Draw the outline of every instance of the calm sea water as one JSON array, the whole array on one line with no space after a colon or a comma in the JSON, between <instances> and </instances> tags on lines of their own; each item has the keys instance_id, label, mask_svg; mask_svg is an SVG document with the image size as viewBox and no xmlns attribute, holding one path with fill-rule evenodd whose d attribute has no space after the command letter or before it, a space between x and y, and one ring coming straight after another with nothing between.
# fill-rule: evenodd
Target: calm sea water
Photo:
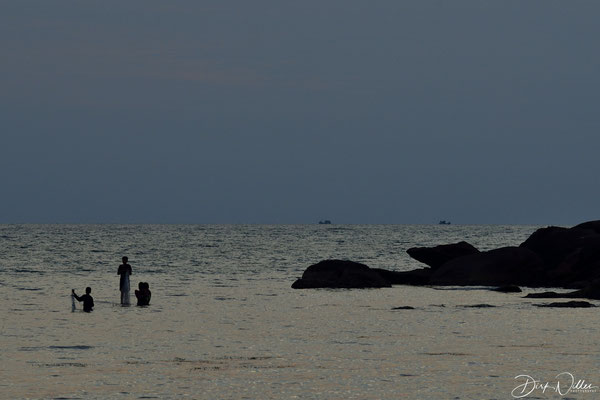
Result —
<instances>
[{"instance_id":1,"label":"calm sea water","mask_svg":"<svg viewBox=\"0 0 600 400\"><path fill-rule=\"evenodd\" d=\"M564 398L555 390L558 382L565 398L599 398L600 392L568 390L571 378L596 386L600 385L599 318L595 309L554 309L534 307L543 300L522 298L523 294L502 294L479 288L431 288L402 286L369 290L292 290L290 285L309 265L328 258L350 259L378 268L406 270L422 266L405 254L408 248L466 240L482 250L521 243L538 227L528 226L428 226L300 225L296 226L110 225L0 225L0 372L0 398L102 399L107 398L285 399L508 399L531 392L527 398ZM120 307L117 270L122 255L127 255L133 268L132 288L140 281L148 282L153 293L151 307ZM90 285L96 305L93 313L71 312L71 288L81 293ZM531 388L520 374L550 385L544 390ZM406 305L415 309L393 310ZM494 307L471 307L483 304Z\"/></svg>"}]
</instances>

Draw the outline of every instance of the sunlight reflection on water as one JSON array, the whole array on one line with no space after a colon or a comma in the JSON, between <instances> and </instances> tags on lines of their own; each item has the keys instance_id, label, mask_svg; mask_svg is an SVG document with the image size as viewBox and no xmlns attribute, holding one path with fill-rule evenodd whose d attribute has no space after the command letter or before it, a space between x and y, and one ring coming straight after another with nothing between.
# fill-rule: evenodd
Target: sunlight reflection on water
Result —
<instances>
[{"instance_id":1,"label":"sunlight reflection on water","mask_svg":"<svg viewBox=\"0 0 600 400\"><path fill-rule=\"evenodd\" d=\"M410 226L177 226L16 226L0 226L1 298L5 306L0 310L3 370L0 392L5 398L245 398L351 398L355 399L440 398L479 399L508 398L516 385L515 376L526 372L547 381L564 370L599 385L597 369L600 359L597 351L598 319L593 309L557 310L532 307L539 300L522 298L523 294L503 294L480 288L424 288L399 286L373 290L291 290L290 285L308 265L327 258L349 258L374 267L403 270L421 266L405 254L407 247L440 244L466 239L481 249L520 244L536 227L464 227ZM129 254L134 271L131 282L148 281L153 292L151 307L120 307L116 269L123 254ZM80 291L90 285L96 304L94 313L71 312L69 292L72 287Z\"/></svg>"}]
</instances>

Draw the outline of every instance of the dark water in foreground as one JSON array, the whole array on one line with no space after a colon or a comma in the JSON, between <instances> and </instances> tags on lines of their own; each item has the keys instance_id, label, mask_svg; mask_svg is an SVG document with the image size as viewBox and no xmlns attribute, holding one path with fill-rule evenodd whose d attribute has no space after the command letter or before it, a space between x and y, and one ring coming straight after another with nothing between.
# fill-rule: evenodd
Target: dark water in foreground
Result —
<instances>
[{"instance_id":1,"label":"dark water in foreground","mask_svg":"<svg viewBox=\"0 0 600 400\"><path fill-rule=\"evenodd\" d=\"M521 243L538 227L526 226L427 226L301 225L297 226L95 225L0 225L0 344L0 398L241 398L255 399L304 398L327 399L508 399L531 392L528 398L564 398L556 390L557 382L565 398L597 398L600 394L568 389L569 378L600 386L598 339L600 324L596 309L552 309L533 307L544 300L522 298L522 294L500 294L480 288L425 288L400 286L373 290L293 290L289 287L308 265L329 258L345 258L386 269L405 270L421 266L406 255L406 248L466 240L482 250ZM117 270L122 255L128 255L133 268L132 287L139 281L149 282L153 295L150 308L120 307ZM71 312L70 288L80 291L91 285L96 305L94 313ZM543 390L527 383L527 375L549 385ZM406 305L415 309L393 310Z\"/></svg>"}]
</instances>

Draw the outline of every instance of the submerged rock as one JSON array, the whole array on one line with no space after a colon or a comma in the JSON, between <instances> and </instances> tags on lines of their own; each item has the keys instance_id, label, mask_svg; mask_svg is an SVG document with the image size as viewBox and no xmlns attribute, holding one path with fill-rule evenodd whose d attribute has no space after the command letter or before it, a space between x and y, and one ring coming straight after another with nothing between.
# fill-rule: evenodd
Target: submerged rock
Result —
<instances>
[{"instance_id":1,"label":"submerged rock","mask_svg":"<svg viewBox=\"0 0 600 400\"><path fill-rule=\"evenodd\" d=\"M518 293L522 292L521 288L519 286L513 285L504 285L490 290L504 293Z\"/></svg>"},{"instance_id":2,"label":"submerged rock","mask_svg":"<svg viewBox=\"0 0 600 400\"><path fill-rule=\"evenodd\" d=\"M456 307L471 308L492 308L496 307L495 305L485 304L475 304L471 305L461 305Z\"/></svg>"},{"instance_id":3,"label":"submerged rock","mask_svg":"<svg viewBox=\"0 0 600 400\"><path fill-rule=\"evenodd\" d=\"M551 292L532 293L528 294L522 297L526 298L568 298L570 297L568 293L560 293L549 291Z\"/></svg>"},{"instance_id":4,"label":"submerged rock","mask_svg":"<svg viewBox=\"0 0 600 400\"><path fill-rule=\"evenodd\" d=\"M523 297L526 298L585 298L589 299L600 300L600 281L596 281L589 284L582 289L566 293L558 293L553 291L540 293L531 293Z\"/></svg>"},{"instance_id":5,"label":"submerged rock","mask_svg":"<svg viewBox=\"0 0 600 400\"><path fill-rule=\"evenodd\" d=\"M391 287L391 283L380 275L377 271L363 264L351 261L341 260L326 260L310 266L304 272L301 279L299 279L292 284L292 288L297 289L322 288L374 288Z\"/></svg>"},{"instance_id":6,"label":"submerged rock","mask_svg":"<svg viewBox=\"0 0 600 400\"><path fill-rule=\"evenodd\" d=\"M588 302L584 301L569 301L567 302L557 302L546 304L536 304L536 306L541 307L551 307L572 308L587 308L596 307L596 306Z\"/></svg>"}]
</instances>

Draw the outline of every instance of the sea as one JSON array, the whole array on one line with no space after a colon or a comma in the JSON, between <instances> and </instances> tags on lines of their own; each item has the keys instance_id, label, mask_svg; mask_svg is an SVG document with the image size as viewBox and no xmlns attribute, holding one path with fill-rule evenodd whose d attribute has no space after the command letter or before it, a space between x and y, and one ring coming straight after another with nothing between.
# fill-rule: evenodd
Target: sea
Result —
<instances>
[{"instance_id":1,"label":"sea","mask_svg":"<svg viewBox=\"0 0 600 400\"><path fill-rule=\"evenodd\" d=\"M501 225L176 225L0 225L0 398L5 399L526 399L600 399L600 320L597 309L540 308L549 300L524 298L524 294L546 290L523 288L523 293L497 293L486 287L415 287L399 285L381 289L332 290L328 289L293 290L291 285L309 265L328 259L348 259L373 267L401 271L424 267L405 253L408 248L467 241L481 250L518 245L541 226ZM117 269L124 255L133 267L132 292L139 282L148 282L152 295L150 307L121 306ZM89 285L96 305L92 313L72 309L71 289L82 295Z\"/></svg>"}]
</instances>

